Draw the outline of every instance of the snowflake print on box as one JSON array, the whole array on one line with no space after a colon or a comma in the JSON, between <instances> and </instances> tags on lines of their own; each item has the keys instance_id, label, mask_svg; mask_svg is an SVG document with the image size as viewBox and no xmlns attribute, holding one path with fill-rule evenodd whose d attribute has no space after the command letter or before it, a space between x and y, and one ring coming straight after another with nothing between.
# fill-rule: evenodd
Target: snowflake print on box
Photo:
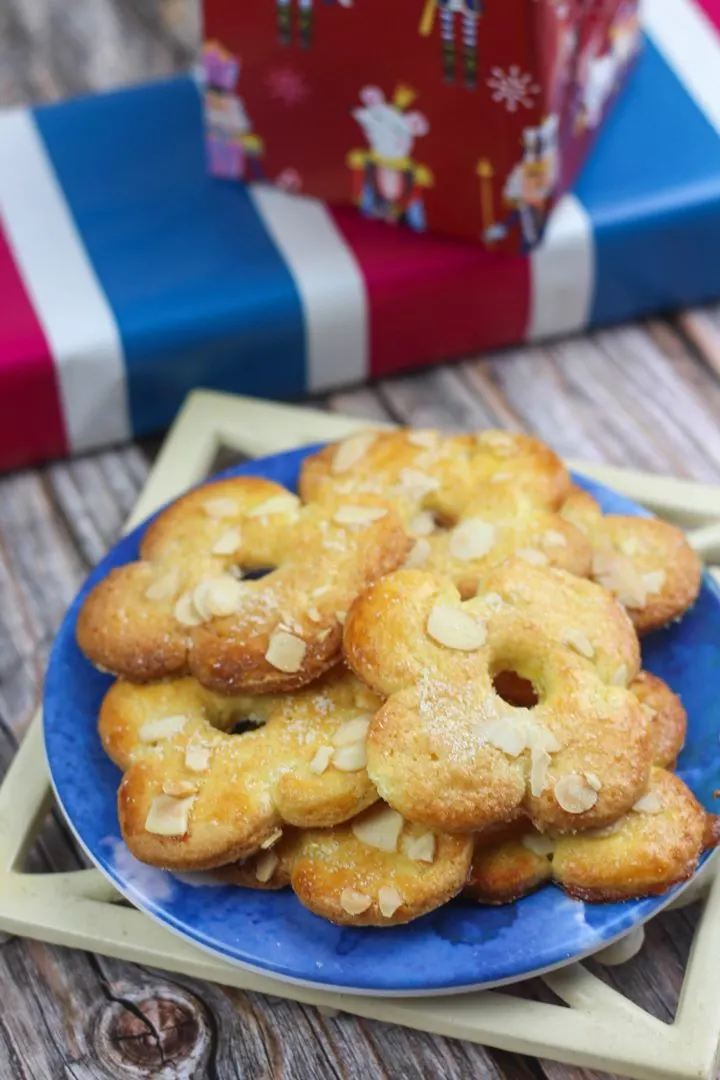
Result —
<instances>
[{"instance_id":1,"label":"snowflake print on box","mask_svg":"<svg viewBox=\"0 0 720 1080\"><path fill-rule=\"evenodd\" d=\"M208 167L211 174L223 178L257 180L263 177L261 158L264 148L263 141L252 130L252 125L243 100L235 91L241 69L241 63L238 57L232 55L217 42L209 42L203 50L204 107Z\"/></svg>"},{"instance_id":2,"label":"snowflake print on box","mask_svg":"<svg viewBox=\"0 0 720 1080\"><path fill-rule=\"evenodd\" d=\"M300 45L304 48L309 48L313 40L315 20L315 0L295 0L296 5L297 29L297 35ZM294 39L293 26L293 0L275 0L277 7L277 27L279 41L285 45L290 45ZM323 5L336 4L342 7L347 8L352 7L354 0L322 0Z\"/></svg>"},{"instance_id":3,"label":"snowflake print on box","mask_svg":"<svg viewBox=\"0 0 720 1080\"><path fill-rule=\"evenodd\" d=\"M531 73L522 73L517 65L511 65L507 72L497 66L493 68L487 82L491 90L492 101L503 103L508 112L516 112L519 105L527 109L531 108L540 90Z\"/></svg>"},{"instance_id":4,"label":"snowflake print on box","mask_svg":"<svg viewBox=\"0 0 720 1080\"><path fill-rule=\"evenodd\" d=\"M266 87L272 97L288 106L294 106L302 104L308 97L310 93L310 89L303 74L289 67L278 67L272 69L268 74L265 80Z\"/></svg>"},{"instance_id":5,"label":"snowflake print on box","mask_svg":"<svg viewBox=\"0 0 720 1080\"><path fill-rule=\"evenodd\" d=\"M207 108L209 155L214 173L238 177L262 174L274 183L336 206L353 206L377 222L398 224L408 231L425 230L484 244L494 253L518 254L539 242L551 208L572 183L625 77L636 41L636 0L202 0L206 30L229 53ZM555 162L547 152L549 117L555 117ZM342 216L343 229L368 228L348 214Z\"/></svg>"},{"instance_id":6,"label":"snowflake print on box","mask_svg":"<svg viewBox=\"0 0 720 1080\"><path fill-rule=\"evenodd\" d=\"M484 0L426 0L419 31L422 36L427 37L432 34L436 18L439 24L442 55L442 68L445 81L452 85L456 80L458 45L461 44L462 54L462 65L464 85L469 89L475 89L477 85L478 57L477 50L478 22L483 13Z\"/></svg>"},{"instance_id":7,"label":"snowflake print on box","mask_svg":"<svg viewBox=\"0 0 720 1080\"><path fill-rule=\"evenodd\" d=\"M412 153L415 140L427 134L430 126L422 112L406 111L417 95L410 89L401 85L397 89L391 103L387 102L382 90L370 85L359 92L362 107L354 109L352 115L361 127L369 143L369 150L353 150L348 157L348 163L353 175L353 192L355 203L366 215L392 223L406 224L415 231L423 231L426 226L423 191L432 185L432 175L426 167L413 160Z\"/></svg>"}]
</instances>

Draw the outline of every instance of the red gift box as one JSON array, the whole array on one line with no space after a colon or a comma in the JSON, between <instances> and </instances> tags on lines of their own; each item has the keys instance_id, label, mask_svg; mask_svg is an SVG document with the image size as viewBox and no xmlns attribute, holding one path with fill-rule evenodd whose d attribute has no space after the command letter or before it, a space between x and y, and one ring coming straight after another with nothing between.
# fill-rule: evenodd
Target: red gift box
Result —
<instances>
[{"instance_id":1,"label":"red gift box","mask_svg":"<svg viewBox=\"0 0 720 1080\"><path fill-rule=\"evenodd\" d=\"M245 180L265 179L339 205L352 203L370 217L409 228L480 240L497 251L528 251L538 244L551 208L572 183L636 53L640 39L637 0L391 0L209 0L205 1L205 25L209 39L203 58L208 167L214 176Z\"/></svg>"}]
</instances>

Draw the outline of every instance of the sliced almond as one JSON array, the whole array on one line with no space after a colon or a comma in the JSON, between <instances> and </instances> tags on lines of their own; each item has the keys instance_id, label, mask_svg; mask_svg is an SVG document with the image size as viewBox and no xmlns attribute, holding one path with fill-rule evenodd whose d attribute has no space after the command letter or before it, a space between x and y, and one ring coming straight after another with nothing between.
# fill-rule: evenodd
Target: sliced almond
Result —
<instances>
[{"instance_id":1,"label":"sliced almond","mask_svg":"<svg viewBox=\"0 0 720 1080\"><path fill-rule=\"evenodd\" d=\"M366 894L351 888L346 888L342 890L340 897L340 905L344 911L351 915L359 915L365 912L372 904L372 898Z\"/></svg>"},{"instance_id":2,"label":"sliced almond","mask_svg":"<svg viewBox=\"0 0 720 1080\"><path fill-rule=\"evenodd\" d=\"M333 521L342 525L366 525L384 518L387 514L387 509L379 507L352 505L344 505L339 508L333 516Z\"/></svg>"},{"instance_id":3,"label":"sliced almond","mask_svg":"<svg viewBox=\"0 0 720 1080\"><path fill-rule=\"evenodd\" d=\"M553 840L538 832L525 835L521 838L521 844L526 848L538 856L548 856L553 854L555 850L555 844Z\"/></svg>"},{"instance_id":4,"label":"sliced almond","mask_svg":"<svg viewBox=\"0 0 720 1080\"><path fill-rule=\"evenodd\" d=\"M276 853L272 851L266 851L257 858L255 873L256 879L263 884L269 882L279 865L280 861Z\"/></svg>"},{"instance_id":5,"label":"sliced almond","mask_svg":"<svg viewBox=\"0 0 720 1080\"><path fill-rule=\"evenodd\" d=\"M570 773L556 781L554 792L555 799L560 807L568 813L573 814L581 814L589 810L596 804L598 797L597 791L588 781L585 776L577 773Z\"/></svg>"},{"instance_id":6,"label":"sliced almond","mask_svg":"<svg viewBox=\"0 0 720 1080\"><path fill-rule=\"evenodd\" d=\"M326 627L317 634L317 639L318 643L323 643L331 635L332 631L332 627Z\"/></svg>"},{"instance_id":7,"label":"sliced almond","mask_svg":"<svg viewBox=\"0 0 720 1080\"><path fill-rule=\"evenodd\" d=\"M347 721L340 726L333 735L332 742L335 747L339 747L362 741L366 738L372 717L372 715L354 717Z\"/></svg>"},{"instance_id":8,"label":"sliced almond","mask_svg":"<svg viewBox=\"0 0 720 1080\"><path fill-rule=\"evenodd\" d=\"M246 517L251 518L291 513L297 510L300 504L299 498L291 493L283 493L271 497L263 502L253 507L246 513Z\"/></svg>"},{"instance_id":9,"label":"sliced almond","mask_svg":"<svg viewBox=\"0 0 720 1080\"><path fill-rule=\"evenodd\" d=\"M271 666L285 673L294 673L301 670L307 650L307 643L300 638L286 631L278 629L274 631L269 641L268 649L265 654L265 658Z\"/></svg>"},{"instance_id":10,"label":"sliced almond","mask_svg":"<svg viewBox=\"0 0 720 1080\"><path fill-rule=\"evenodd\" d=\"M484 741L511 757L518 757L527 748L527 734L526 725L507 717L500 717L478 726L478 732Z\"/></svg>"},{"instance_id":11,"label":"sliced almond","mask_svg":"<svg viewBox=\"0 0 720 1080\"><path fill-rule=\"evenodd\" d=\"M211 747L201 744L191 744L187 746L185 754L185 766L190 772L201 773L206 771L209 765L212 752Z\"/></svg>"},{"instance_id":12,"label":"sliced almond","mask_svg":"<svg viewBox=\"0 0 720 1080\"><path fill-rule=\"evenodd\" d=\"M415 447L426 449L432 449L436 446L439 436L439 432L429 429L414 429L407 432L406 437L408 442Z\"/></svg>"},{"instance_id":13,"label":"sliced almond","mask_svg":"<svg viewBox=\"0 0 720 1080\"><path fill-rule=\"evenodd\" d=\"M419 470L410 468L401 468L399 475L399 484L400 488L404 493L408 494L417 499L423 498L428 494L436 490L440 487L440 483L438 479L427 475Z\"/></svg>"},{"instance_id":14,"label":"sliced almond","mask_svg":"<svg viewBox=\"0 0 720 1080\"><path fill-rule=\"evenodd\" d=\"M276 828L260 845L261 850L267 850L271 848L281 839L283 834L281 828Z\"/></svg>"},{"instance_id":15,"label":"sliced almond","mask_svg":"<svg viewBox=\"0 0 720 1080\"><path fill-rule=\"evenodd\" d=\"M345 772L356 772L364 769L367 763L367 754L366 747L364 742L358 742L343 746L335 749L333 754L332 761L333 766L340 771Z\"/></svg>"},{"instance_id":16,"label":"sliced almond","mask_svg":"<svg viewBox=\"0 0 720 1080\"><path fill-rule=\"evenodd\" d=\"M316 775L320 775L325 772L330 764L334 751L332 746L328 745L323 745L317 749L309 766L310 771Z\"/></svg>"},{"instance_id":17,"label":"sliced almond","mask_svg":"<svg viewBox=\"0 0 720 1080\"><path fill-rule=\"evenodd\" d=\"M162 789L164 794L178 798L196 794L199 791L197 782L182 779L176 780L169 779L164 782Z\"/></svg>"},{"instance_id":18,"label":"sliced almond","mask_svg":"<svg viewBox=\"0 0 720 1080\"><path fill-rule=\"evenodd\" d=\"M241 543L241 535L239 527L232 527L221 534L211 549L212 554L226 556L234 554L238 551Z\"/></svg>"},{"instance_id":19,"label":"sliced almond","mask_svg":"<svg viewBox=\"0 0 720 1080\"><path fill-rule=\"evenodd\" d=\"M366 454L377 438L377 434L372 432L362 432L343 441L336 450L333 459L331 470L333 474L340 474L348 471Z\"/></svg>"},{"instance_id":20,"label":"sliced almond","mask_svg":"<svg viewBox=\"0 0 720 1080\"><path fill-rule=\"evenodd\" d=\"M551 754L556 753L562 748L562 745L553 732L542 723L534 722L528 725L527 736L528 745L533 749L544 750Z\"/></svg>"},{"instance_id":21,"label":"sliced almond","mask_svg":"<svg viewBox=\"0 0 720 1080\"><path fill-rule=\"evenodd\" d=\"M537 797L541 796L547 786L548 780L548 773L551 762L551 757L547 750L536 746L531 746L531 755L530 788L532 796Z\"/></svg>"},{"instance_id":22,"label":"sliced almond","mask_svg":"<svg viewBox=\"0 0 720 1080\"><path fill-rule=\"evenodd\" d=\"M451 531L449 545L450 554L456 558L463 560L469 560L482 557L488 554L496 542L497 532L494 526L477 517L473 517L464 520Z\"/></svg>"},{"instance_id":23,"label":"sliced almond","mask_svg":"<svg viewBox=\"0 0 720 1080\"><path fill-rule=\"evenodd\" d=\"M184 593L177 601L174 608L174 614L177 621L182 625L189 627L195 627L206 621L204 617L197 609L195 605L193 595L189 593Z\"/></svg>"},{"instance_id":24,"label":"sliced almond","mask_svg":"<svg viewBox=\"0 0 720 1080\"><path fill-rule=\"evenodd\" d=\"M182 731L188 721L188 716L180 714L149 720L138 729L138 737L142 743L154 743L168 739Z\"/></svg>"},{"instance_id":25,"label":"sliced almond","mask_svg":"<svg viewBox=\"0 0 720 1080\"><path fill-rule=\"evenodd\" d=\"M638 800L632 807L633 811L640 813L657 814L663 810L663 805L659 796L656 791L650 791Z\"/></svg>"},{"instance_id":26,"label":"sliced almond","mask_svg":"<svg viewBox=\"0 0 720 1080\"><path fill-rule=\"evenodd\" d=\"M238 515L239 511L238 503L233 499L226 497L215 497L204 502L203 509L208 516L215 519L230 518Z\"/></svg>"},{"instance_id":27,"label":"sliced almond","mask_svg":"<svg viewBox=\"0 0 720 1080\"><path fill-rule=\"evenodd\" d=\"M434 862L436 850L436 840L435 835L431 832L425 832L418 836L407 835L402 838L401 843L401 850L406 857L414 861L429 863Z\"/></svg>"},{"instance_id":28,"label":"sliced almond","mask_svg":"<svg viewBox=\"0 0 720 1080\"><path fill-rule=\"evenodd\" d=\"M403 898L396 888L392 886L383 886L379 889L378 896L378 904L381 914L386 918L391 918L401 906L403 902Z\"/></svg>"},{"instance_id":29,"label":"sliced almond","mask_svg":"<svg viewBox=\"0 0 720 1080\"><path fill-rule=\"evenodd\" d=\"M483 645L487 637L485 625L478 621L458 607L451 607L437 603L430 612L426 626L427 633L433 640L450 649L464 651L474 651Z\"/></svg>"},{"instance_id":30,"label":"sliced almond","mask_svg":"<svg viewBox=\"0 0 720 1080\"><path fill-rule=\"evenodd\" d=\"M516 553L517 557L532 565L542 566L548 564L548 558L545 553L536 548L519 549Z\"/></svg>"},{"instance_id":31,"label":"sliced almond","mask_svg":"<svg viewBox=\"0 0 720 1080\"><path fill-rule=\"evenodd\" d=\"M613 673L611 679L611 684L617 686L626 686L629 678L628 666L622 663Z\"/></svg>"},{"instance_id":32,"label":"sliced almond","mask_svg":"<svg viewBox=\"0 0 720 1080\"><path fill-rule=\"evenodd\" d=\"M322 616L318 610L314 607L310 607L307 611L307 615L309 619L313 622L319 622L322 620Z\"/></svg>"},{"instance_id":33,"label":"sliced almond","mask_svg":"<svg viewBox=\"0 0 720 1080\"><path fill-rule=\"evenodd\" d=\"M194 795L179 799L163 794L155 797L150 806L145 823L146 831L155 835L173 837L179 837L187 834L189 823L189 814L195 799Z\"/></svg>"},{"instance_id":34,"label":"sliced almond","mask_svg":"<svg viewBox=\"0 0 720 1080\"><path fill-rule=\"evenodd\" d=\"M596 581L614 594L625 607L640 610L645 607L647 599L647 587L643 578L627 558L611 549L597 551L593 559L592 574Z\"/></svg>"},{"instance_id":35,"label":"sliced almond","mask_svg":"<svg viewBox=\"0 0 720 1080\"><path fill-rule=\"evenodd\" d=\"M493 429L482 432L478 435L478 441L480 445L484 444L490 447L494 452L500 456L508 456L516 452L516 443L514 437L506 431Z\"/></svg>"},{"instance_id":36,"label":"sliced almond","mask_svg":"<svg viewBox=\"0 0 720 1080\"><path fill-rule=\"evenodd\" d=\"M658 715L657 710L653 708L649 705L641 701L640 706L643 712L649 721L652 722L656 720Z\"/></svg>"},{"instance_id":37,"label":"sliced almond","mask_svg":"<svg viewBox=\"0 0 720 1080\"><path fill-rule=\"evenodd\" d=\"M585 771L584 775L587 781L593 789L597 792L601 791L602 784L600 778L594 772Z\"/></svg>"},{"instance_id":38,"label":"sliced almond","mask_svg":"<svg viewBox=\"0 0 720 1080\"><path fill-rule=\"evenodd\" d=\"M428 511L421 511L410 520L407 527L411 535L417 537L425 536L429 535L435 531L435 520L433 514Z\"/></svg>"},{"instance_id":39,"label":"sliced almond","mask_svg":"<svg viewBox=\"0 0 720 1080\"><path fill-rule=\"evenodd\" d=\"M362 842L370 846L386 852L393 852L397 851L398 840L403 827L404 821L401 814L387 806L382 805L352 822L351 829L354 836Z\"/></svg>"},{"instance_id":40,"label":"sliced almond","mask_svg":"<svg viewBox=\"0 0 720 1080\"><path fill-rule=\"evenodd\" d=\"M484 602L494 609L499 609L505 606L505 602L502 596L495 592L490 592L481 596Z\"/></svg>"},{"instance_id":41,"label":"sliced almond","mask_svg":"<svg viewBox=\"0 0 720 1080\"><path fill-rule=\"evenodd\" d=\"M313 590L310 594L313 598L319 597L325 594L329 591L330 587L329 585L324 585L318 587Z\"/></svg>"},{"instance_id":42,"label":"sliced almond","mask_svg":"<svg viewBox=\"0 0 720 1080\"><path fill-rule=\"evenodd\" d=\"M629 557L632 557L638 554L639 548L639 543L636 537L631 536L622 539L618 545L620 551Z\"/></svg>"},{"instance_id":43,"label":"sliced almond","mask_svg":"<svg viewBox=\"0 0 720 1080\"><path fill-rule=\"evenodd\" d=\"M145 597L152 601L174 598L180 585L180 573L179 568L173 567L154 580L148 587L145 592Z\"/></svg>"},{"instance_id":44,"label":"sliced almond","mask_svg":"<svg viewBox=\"0 0 720 1080\"><path fill-rule=\"evenodd\" d=\"M550 546L567 547L567 539L563 534L555 530L547 530L542 537L543 544L546 546Z\"/></svg>"},{"instance_id":45,"label":"sliced almond","mask_svg":"<svg viewBox=\"0 0 720 1080\"><path fill-rule=\"evenodd\" d=\"M425 566L431 554L431 547L429 541L424 538L418 539L406 558L403 564L404 568L413 569L420 569Z\"/></svg>"},{"instance_id":46,"label":"sliced almond","mask_svg":"<svg viewBox=\"0 0 720 1080\"><path fill-rule=\"evenodd\" d=\"M577 629L572 628L564 632L562 639L562 643L566 645L582 656L588 659L593 659L595 652L594 647L590 640L585 633Z\"/></svg>"},{"instance_id":47,"label":"sliced almond","mask_svg":"<svg viewBox=\"0 0 720 1080\"><path fill-rule=\"evenodd\" d=\"M245 590L243 583L230 574L225 574L199 583L193 594L193 601L198 612L208 618L217 617L223 617L237 612L240 607Z\"/></svg>"},{"instance_id":48,"label":"sliced almond","mask_svg":"<svg viewBox=\"0 0 720 1080\"><path fill-rule=\"evenodd\" d=\"M644 573L642 577L647 590L647 595L650 596L660 593L666 581L666 574L664 570L657 570L652 572Z\"/></svg>"}]
</instances>

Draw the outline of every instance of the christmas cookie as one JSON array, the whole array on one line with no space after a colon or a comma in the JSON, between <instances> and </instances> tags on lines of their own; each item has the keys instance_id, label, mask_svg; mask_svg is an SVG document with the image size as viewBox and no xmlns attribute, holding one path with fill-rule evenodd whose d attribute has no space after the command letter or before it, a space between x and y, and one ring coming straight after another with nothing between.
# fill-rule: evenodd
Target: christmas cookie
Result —
<instances>
[{"instance_id":1,"label":"christmas cookie","mask_svg":"<svg viewBox=\"0 0 720 1080\"><path fill-rule=\"evenodd\" d=\"M299 487L304 498L351 497L356 493L386 497L393 503L416 542L406 565L450 576L464 597L473 596L480 578L510 555L517 554L533 564L559 567L584 576L590 572L591 552L585 536L554 511L571 490L566 468L545 445L527 436L491 430L476 436L443 436L433 431L410 431L383 433L363 432L305 459Z\"/></svg>"},{"instance_id":2,"label":"christmas cookie","mask_svg":"<svg viewBox=\"0 0 720 1080\"><path fill-rule=\"evenodd\" d=\"M404 821L400 814L383 804L377 804L350 822L329 829L293 830L269 850L240 865L223 869L222 880L253 888L281 888L289 884L303 904L316 914L338 924L362 926L388 926L408 922L441 906L460 892L466 882L473 852L473 837L438 834Z\"/></svg>"},{"instance_id":3,"label":"christmas cookie","mask_svg":"<svg viewBox=\"0 0 720 1080\"><path fill-rule=\"evenodd\" d=\"M544 835L520 820L497 831L478 836L466 893L484 903L504 903L517 899L551 880L572 896L591 902L608 902L659 894L691 876L703 851L716 846L720 840L720 819L706 812L679 778L664 770L655 767L648 791L637 802L631 811L614 824L596 832L561 836Z\"/></svg>"},{"instance_id":4,"label":"christmas cookie","mask_svg":"<svg viewBox=\"0 0 720 1080\"><path fill-rule=\"evenodd\" d=\"M345 669L337 669L309 688L292 694L230 697L214 694L189 677L143 685L118 680L107 694L100 713L99 731L105 751L125 773L118 793L118 811L122 834L132 853L142 861L167 868L192 870L212 868L239 859L275 842L286 823L306 827L326 827L351 818L378 798L365 769L365 738L372 715L381 701ZM240 722L250 729L236 734L231 731Z\"/></svg>"},{"instance_id":5,"label":"christmas cookie","mask_svg":"<svg viewBox=\"0 0 720 1080\"><path fill-rule=\"evenodd\" d=\"M142 538L139 561L114 570L90 593L78 617L78 644L92 662L114 674L139 682L192 673L206 686L220 693L290 690L306 684L333 666L340 657L343 620L350 603L370 582L402 563L410 545L399 519L386 502L369 495L336 498L321 505L303 506L297 497L279 485L260 478L243 477L213 483L192 491L160 514ZM261 578L242 576L267 571Z\"/></svg>"},{"instance_id":6,"label":"christmas cookie","mask_svg":"<svg viewBox=\"0 0 720 1080\"><path fill-rule=\"evenodd\" d=\"M656 518L616 515L603 515L596 501L587 493L578 489L573 489L561 509L560 514L588 537L593 549L591 577L614 593L627 609L639 633L644 634L660 627L683 614L695 602L701 585L701 562L680 529Z\"/></svg>"},{"instance_id":7,"label":"christmas cookie","mask_svg":"<svg viewBox=\"0 0 720 1080\"><path fill-rule=\"evenodd\" d=\"M611 823L632 806L646 788L652 757L649 718L628 688L638 657L622 631L626 619L618 604L608 619L609 639L596 648L585 649L585 593L596 591L599 609L610 602L599 587L586 582L574 608L568 605L563 644L545 626L545 617L532 617L497 594L486 593L464 603L450 580L421 571L405 570L388 575L357 599L347 617L344 640L347 661L358 676L387 701L373 717L368 735L368 772L381 797L408 819L442 831L477 830L522 812L543 830L574 831ZM506 702L495 679L506 671L532 685L537 703L528 708ZM520 582L525 572L523 560L514 560ZM568 603L562 588L558 591L557 606Z\"/></svg>"}]
</instances>

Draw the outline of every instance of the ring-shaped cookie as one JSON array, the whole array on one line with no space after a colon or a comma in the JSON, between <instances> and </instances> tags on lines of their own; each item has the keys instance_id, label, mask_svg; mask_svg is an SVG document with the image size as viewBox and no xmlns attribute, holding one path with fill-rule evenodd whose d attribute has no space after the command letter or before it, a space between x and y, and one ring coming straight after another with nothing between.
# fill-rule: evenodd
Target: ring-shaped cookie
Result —
<instances>
[{"instance_id":1,"label":"ring-shaped cookie","mask_svg":"<svg viewBox=\"0 0 720 1080\"><path fill-rule=\"evenodd\" d=\"M599 832L552 837L538 832L522 820L478 836L466 894L482 903L499 904L511 902L552 881L573 897L590 902L609 902L660 894L691 876L703 851L718 845L720 838L720 819L706 812L679 778L661 768L654 768L649 789L629 813Z\"/></svg>"},{"instance_id":2,"label":"ring-shaped cookie","mask_svg":"<svg viewBox=\"0 0 720 1080\"><path fill-rule=\"evenodd\" d=\"M118 810L122 836L135 857L150 864L173 869L198 870L220 866L246 856L277 840L284 825L324 828L352 817L378 799L365 770L365 735L379 699L346 670L340 668L309 688L291 694L229 697L211 692L190 677L143 685L118 680L103 699L98 728L105 751L125 773L118 792ZM230 730L241 720L256 726L237 735Z\"/></svg>"},{"instance_id":3,"label":"ring-shaped cookie","mask_svg":"<svg viewBox=\"0 0 720 1080\"><path fill-rule=\"evenodd\" d=\"M570 490L570 479L560 460L541 442L526 436L491 430L475 436L442 436L438 432L409 430L386 433L363 432L304 460L299 487L305 498L352 497L357 492L390 498L416 542L406 565L450 576L464 598L473 595L482 576L510 555L519 555L531 563L558 567L585 577L591 569L591 551L585 536L553 511Z\"/></svg>"},{"instance_id":4,"label":"ring-shaped cookie","mask_svg":"<svg viewBox=\"0 0 720 1080\"><path fill-rule=\"evenodd\" d=\"M698 595L701 582L701 562L681 530L667 522L654 518L608 514L604 516L596 501L587 492L574 488L569 494L559 514L587 536L593 548L591 577L616 595L627 609L638 632L644 634L661 627L681 615L691 607Z\"/></svg>"},{"instance_id":5,"label":"ring-shaped cookie","mask_svg":"<svg viewBox=\"0 0 720 1080\"><path fill-rule=\"evenodd\" d=\"M408 819L442 831L477 830L523 812L541 829L573 831L609 824L629 809L646 788L652 759L649 720L627 685L635 673L625 664L619 685L605 682L593 661L546 634L541 620L531 620L510 605L483 596L462 603L453 583L418 570L391 573L358 598L348 614L343 642L348 663L362 680L387 700L373 718L368 736L368 772L381 797ZM511 670L534 686L539 702L532 708L515 707L502 699L493 681L497 672Z\"/></svg>"},{"instance_id":6,"label":"ring-shaped cookie","mask_svg":"<svg viewBox=\"0 0 720 1080\"><path fill-rule=\"evenodd\" d=\"M114 674L139 682L191 673L207 687L221 693L280 691L297 688L320 676L340 659L343 617L352 600L372 581L401 563L410 546L400 521L387 504L370 495L303 507L297 497L279 485L260 478L242 477L209 484L184 496L159 515L142 538L139 560L114 570L91 591L80 612L77 628L78 644L92 662ZM240 578L240 574L270 570L262 578Z\"/></svg>"},{"instance_id":7,"label":"ring-shaped cookie","mask_svg":"<svg viewBox=\"0 0 720 1080\"><path fill-rule=\"evenodd\" d=\"M270 850L242 864L222 869L220 875L223 880L246 887L276 889L290 885L300 901L314 913L340 925L385 927L408 922L441 906L458 894L466 883L473 852L473 837L431 833L422 826L411 824L385 805L379 803L350 822L327 829L291 830Z\"/></svg>"}]
</instances>

